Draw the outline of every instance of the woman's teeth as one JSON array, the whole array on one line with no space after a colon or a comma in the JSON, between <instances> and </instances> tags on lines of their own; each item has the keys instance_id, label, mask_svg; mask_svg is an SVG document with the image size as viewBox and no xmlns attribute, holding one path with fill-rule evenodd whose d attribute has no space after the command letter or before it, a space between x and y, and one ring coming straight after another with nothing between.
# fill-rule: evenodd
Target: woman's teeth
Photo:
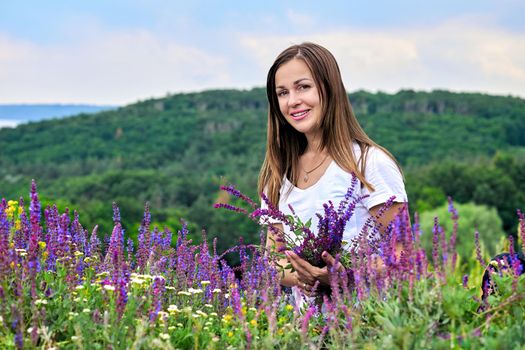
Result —
<instances>
[{"instance_id":1,"label":"woman's teeth","mask_svg":"<svg viewBox=\"0 0 525 350\"><path fill-rule=\"evenodd\" d=\"M308 113L309 110L304 110L306 111L302 111L297 113L293 113L291 114L293 118L300 118L304 116Z\"/></svg>"}]
</instances>

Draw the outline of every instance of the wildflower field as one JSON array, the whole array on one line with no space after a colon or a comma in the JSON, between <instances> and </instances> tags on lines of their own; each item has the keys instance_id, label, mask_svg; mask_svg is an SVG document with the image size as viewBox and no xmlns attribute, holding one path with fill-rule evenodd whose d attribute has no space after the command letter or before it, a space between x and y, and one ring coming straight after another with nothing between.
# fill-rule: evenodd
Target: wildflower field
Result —
<instances>
[{"instance_id":1,"label":"wildflower field","mask_svg":"<svg viewBox=\"0 0 525 350\"><path fill-rule=\"evenodd\" d=\"M373 247L363 239L350 257L350 266L345 273L332 272L331 292L323 295L322 303L311 303L300 308L294 304L288 290L279 285L279 270L261 245L238 244L226 253L239 255L240 265L232 268L216 250L216 241L210 242L204 236L201 244L193 244L185 227L176 233L150 226L151 218L147 205L138 235L138 242L125 241L118 206L114 206L114 227L110 237L99 239L96 226L90 233L81 224L81 213L58 212L56 206L42 207L33 181L29 203L3 199L0 206L0 348L79 349L338 349L344 348L421 349L461 348L525 349L525 276L522 262L514 248L525 250L525 216L519 210L519 243L509 239L500 244L499 251L508 253L504 258L491 261L480 246L477 233L472 227L472 238L477 244L471 258L478 261L477 265L461 260L455 250L457 225L461 225L461 215L450 204L450 214L455 223L454 232L444 232L435 218L432 253L421 249L419 224L416 217L411 220L401 215ZM374 264L371 256L378 253L384 264ZM400 255L395 247L402 247Z\"/></svg>"}]
</instances>

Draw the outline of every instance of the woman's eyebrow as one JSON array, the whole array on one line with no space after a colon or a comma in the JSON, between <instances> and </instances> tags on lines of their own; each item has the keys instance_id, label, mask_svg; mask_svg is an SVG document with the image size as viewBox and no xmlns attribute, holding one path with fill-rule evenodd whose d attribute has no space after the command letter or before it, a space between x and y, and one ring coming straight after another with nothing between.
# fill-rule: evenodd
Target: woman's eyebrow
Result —
<instances>
[{"instance_id":1,"label":"woman's eyebrow","mask_svg":"<svg viewBox=\"0 0 525 350\"><path fill-rule=\"evenodd\" d=\"M308 78L301 78L293 82L293 85L296 85L305 80L311 80ZM277 86L276 85L276 89L285 89L285 87L281 85Z\"/></svg>"}]
</instances>

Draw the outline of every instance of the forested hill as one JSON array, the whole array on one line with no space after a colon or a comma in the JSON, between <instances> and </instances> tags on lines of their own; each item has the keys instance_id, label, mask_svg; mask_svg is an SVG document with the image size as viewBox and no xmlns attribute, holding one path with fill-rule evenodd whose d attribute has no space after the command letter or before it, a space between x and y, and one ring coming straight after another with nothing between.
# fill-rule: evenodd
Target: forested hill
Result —
<instances>
[{"instance_id":1,"label":"forested hill","mask_svg":"<svg viewBox=\"0 0 525 350\"><path fill-rule=\"evenodd\" d=\"M150 201L156 220L176 229L180 215L195 225L208 227L211 235L228 236L222 241L235 240L241 235L253 238L254 232L235 232L231 230L249 231L255 228L228 213L214 211L210 205L217 199L219 183L232 182L244 191L254 196L258 171L264 155L267 103L264 89L258 88L247 91L218 90L176 95L144 101L106 112L26 124L13 129L0 129L0 197L12 198L27 192L31 177L37 179L42 197L80 209L87 227L100 222L103 229L109 230L112 201L118 201L130 228L140 220L143 202ZM516 207L525 201L525 190L513 174L525 163L525 100L519 98L436 91L428 93L405 90L395 94L356 92L348 95L358 118L372 138L389 149L399 160L407 172L409 197L422 208L433 207L447 195L459 196L459 200L487 201L474 198L476 188L469 189L466 194L455 194L466 186L446 181L447 168L471 182L477 169L494 169L493 178L510 177L505 188L513 188L513 198L507 198L507 206ZM512 167L512 175L502 170L501 164ZM504 210L490 199L488 204ZM506 219L510 228L512 218Z\"/></svg>"},{"instance_id":2,"label":"forested hill","mask_svg":"<svg viewBox=\"0 0 525 350\"><path fill-rule=\"evenodd\" d=\"M234 154L263 149L267 108L264 89L254 89L249 91L223 90L174 95L166 98L144 101L112 111L89 115L82 114L68 119L44 121L21 126L13 130L0 130L0 147L4 151L0 160L2 167L44 164L51 169L57 165L48 162L72 162L98 160L112 160L125 167L159 166L185 158L185 154L196 152L206 160L213 158L213 153ZM393 95L380 93L374 94L361 91L349 95L356 114L368 133L376 140L391 150L403 165L417 165L440 159L494 154L495 151L525 145L525 100L517 98L436 91L429 93L405 90Z\"/></svg>"}]
</instances>

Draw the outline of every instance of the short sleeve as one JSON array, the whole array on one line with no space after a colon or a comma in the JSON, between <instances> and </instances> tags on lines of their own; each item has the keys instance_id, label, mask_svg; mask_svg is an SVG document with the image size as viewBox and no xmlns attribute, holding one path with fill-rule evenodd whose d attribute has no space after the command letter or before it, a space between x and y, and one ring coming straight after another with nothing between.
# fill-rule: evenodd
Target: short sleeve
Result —
<instances>
[{"instance_id":1,"label":"short sleeve","mask_svg":"<svg viewBox=\"0 0 525 350\"><path fill-rule=\"evenodd\" d=\"M365 206L368 210L377 205L387 202L393 196L395 196L394 202L404 203L408 201L402 175L398 167L393 159L380 149L374 147L369 150L365 171L365 177L375 190L371 192L365 187L362 193L370 195L362 201Z\"/></svg>"}]
</instances>

